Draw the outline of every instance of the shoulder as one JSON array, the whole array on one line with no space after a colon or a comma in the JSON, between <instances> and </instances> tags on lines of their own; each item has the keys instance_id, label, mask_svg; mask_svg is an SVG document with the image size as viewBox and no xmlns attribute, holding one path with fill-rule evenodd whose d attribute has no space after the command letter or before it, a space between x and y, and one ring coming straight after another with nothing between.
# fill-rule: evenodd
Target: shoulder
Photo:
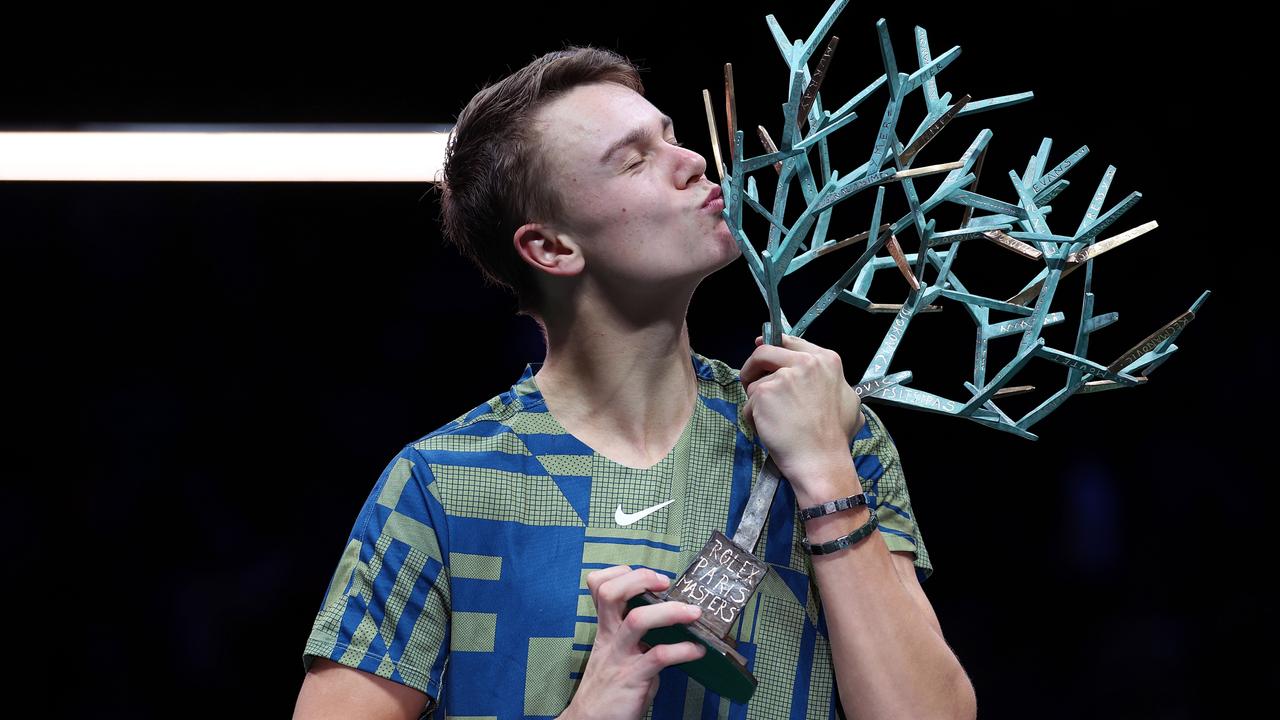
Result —
<instances>
[{"instance_id":1,"label":"shoulder","mask_svg":"<svg viewBox=\"0 0 1280 720\"><path fill-rule=\"evenodd\" d=\"M893 440L880 416L868 405L862 403L861 410L866 420L863 426L855 436L855 447L858 442L869 442L868 447L896 449Z\"/></svg>"},{"instance_id":2,"label":"shoulder","mask_svg":"<svg viewBox=\"0 0 1280 720\"><path fill-rule=\"evenodd\" d=\"M895 497L906 493L906 489L897 448L878 414L865 404L861 406L866 422L854 437L851 449L856 470L870 499L877 503L882 496Z\"/></svg>"},{"instance_id":3,"label":"shoulder","mask_svg":"<svg viewBox=\"0 0 1280 720\"><path fill-rule=\"evenodd\" d=\"M521 454L529 454L519 439L522 415L526 413L531 397L517 393L513 388L492 397L464 412L448 422L407 444L403 451L430 460L438 460L462 452L500 451Z\"/></svg>"},{"instance_id":4,"label":"shoulder","mask_svg":"<svg viewBox=\"0 0 1280 720\"><path fill-rule=\"evenodd\" d=\"M902 559L896 560L901 577L908 578L904 571L915 565L916 579L907 585L918 601L924 597L917 583L931 576L934 569L920 529L897 447L882 420L872 409L862 405L867 421L856 437L853 449L855 466L869 503L876 508L881 535L890 551Z\"/></svg>"},{"instance_id":5,"label":"shoulder","mask_svg":"<svg viewBox=\"0 0 1280 720\"><path fill-rule=\"evenodd\" d=\"M707 381L711 384L726 388L741 388L741 383L739 377L739 370L718 359L709 357L693 351L692 353L695 369L700 378Z\"/></svg>"}]
</instances>

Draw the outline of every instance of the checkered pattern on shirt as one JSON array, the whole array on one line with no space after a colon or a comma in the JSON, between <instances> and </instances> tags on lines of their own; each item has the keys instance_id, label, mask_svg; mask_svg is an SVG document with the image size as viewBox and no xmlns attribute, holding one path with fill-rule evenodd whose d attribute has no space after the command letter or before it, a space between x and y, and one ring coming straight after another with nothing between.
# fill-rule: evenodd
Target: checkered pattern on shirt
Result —
<instances>
[{"instance_id":1,"label":"checkered pattern on shirt","mask_svg":"<svg viewBox=\"0 0 1280 720\"><path fill-rule=\"evenodd\" d=\"M615 564L648 567L673 577L685 568L714 528L731 535L765 456L739 412L746 397L735 368L692 352L699 393L693 417L670 454L651 468L629 468L607 459L567 432L547 409L532 374L541 364L530 364L511 388L409 445L390 461L361 508L303 650L305 668L318 655L408 685L440 700L432 716L553 717L567 705L586 666L595 634L595 609L584 581L588 572ZM833 718L834 703L830 645L808 557L798 545L802 530L790 487L782 484L756 552L773 568L734 626L733 635L760 684L750 704L729 703L672 668L665 670L649 717L722 718ZM867 422L850 447L859 478L880 519L880 535L890 550L914 551L918 575L926 579L933 571L912 508L897 452L878 414L864 406ZM630 513L672 499L676 502L622 529L612 519L618 504Z\"/></svg>"}]
</instances>

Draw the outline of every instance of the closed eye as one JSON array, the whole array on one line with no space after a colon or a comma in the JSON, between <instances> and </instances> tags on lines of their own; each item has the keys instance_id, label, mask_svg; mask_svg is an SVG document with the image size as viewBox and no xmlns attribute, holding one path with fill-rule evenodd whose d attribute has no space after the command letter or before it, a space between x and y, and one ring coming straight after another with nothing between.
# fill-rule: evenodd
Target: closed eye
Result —
<instances>
[{"instance_id":1,"label":"closed eye","mask_svg":"<svg viewBox=\"0 0 1280 720\"><path fill-rule=\"evenodd\" d=\"M627 171L631 170L640 165L644 162L643 156L639 158L633 163L626 168ZM675 139L668 141L668 143L678 147L684 147L683 143Z\"/></svg>"}]
</instances>

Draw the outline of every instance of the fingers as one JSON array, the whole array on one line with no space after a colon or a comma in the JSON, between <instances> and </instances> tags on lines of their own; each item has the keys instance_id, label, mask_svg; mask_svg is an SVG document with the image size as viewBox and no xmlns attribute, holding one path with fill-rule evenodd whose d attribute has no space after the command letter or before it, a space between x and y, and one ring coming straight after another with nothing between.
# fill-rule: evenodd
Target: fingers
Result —
<instances>
[{"instance_id":1,"label":"fingers","mask_svg":"<svg viewBox=\"0 0 1280 720\"><path fill-rule=\"evenodd\" d=\"M827 347L821 346L799 337L783 334L783 344L785 348L791 349L818 357L826 357L840 363L841 357L838 352Z\"/></svg>"},{"instance_id":2,"label":"fingers","mask_svg":"<svg viewBox=\"0 0 1280 720\"><path fill-rule=\"evenodd\" d=\"M782 343L783 347L812 352L821 351L826 349L800 337L784 333L782 336Z\"/></svg>"},{"instance_id":3,"label":"fingers","mask_svg":"<svg viewBox=\"0 0 1280 720\"><path fill-rule=\"evenodd\" d=\"M748 358L739 372L739 378L744 386L748 386L768 374L780 368L795 364L802 353L772 345L759 345Z\"/></svg>"},{"instance_id":4,"label":"fingers","mask_svg":"<svg viewBox=\"0 0 1280 720\"><path fill-rule=\"evenodd\" d=\"M755 382L783 367L797 366L814 358L828 358L840 363L840 356L836 352L798 337L783 333L781 346L763 344L763 336L756 336L755 341L757 346L738 373L743 386L748 388Z\"/></svg>"},{"instance_id":5,"label":"fingers","mask_svg":"<svg viewBox=\"0 0 1280 720\"><path fill-rule=\"evenodd\" d=\"M781 335L782 341L781 347L791 349L802 349L814 352L826 349L801 337L784 333ZM755 341L755 345L762 345L764 342L763 336L756 336Z\"/></svg>"},{"instance_id":6,"label":"fingers","mask_svg":"<svg viewBox=\"0 0 1280 720\"><path fill-rule=\"evenodd\" d=\"M619 565L600 570L596 570L588 574L586 579L589 590L594 599L597 597L600 586L607 581L625 574L631 571L631 567L624 565Z\"/></svg>"},{"instance_id":7,"label":"fingers","mask_svg":"<svg viewBox=\"0 0 1280 720\"><path fill-rule=\"evenodd\" d=\"M671 644L658 644L644 654L644 661L652 672L657 673L668 666L696 660L704 656L707 648L700 643L690 641Z\"/></svg>"},{"instance_id":8,"label":"fingers","mask_svg":"<svg viewBox=\"0 0 1280 720\"><path fill-rule=\"evenodd\" d=\"M628 612L618 629L618 640L628 646L640 643L643 635L651 629L665 627L681 623L686 624L693 622L701 615L701 608L678 601L666 601L657 604L638 607Z\"/></svg>"},{"instance_id":9,"label":"fingers","mask_svg":"<svg viewBox=\"0 0 1280 720\"><path fill-rule=\"evenodd\" d=\"M646 666L655 673L667 665L680 663L701 657L705 650L700 644L691 642L677 643L673 645L662 644L650 647L642 641L644 634L650 630L680 623L688 624L700 618L701 610L698 606L676 601L668 601L627 610L627 600L645 591L661 591L671 583L667 577L646 568L631 569L627 566L615 566L589 573L587 580L596 604L599 627L598 637L609 636L612 642L621 647L639 648L644 652Z\"/></svg>"},{"instance_id":10,"label":"fingers","mask_svg":"<svg viewBox=\"0 0 1280 720\"><path fill-rule=\"evenodd\" d=\"M610 633L615 632L623 622L623 618L626 614L626 604L629 599L646 591L658 592L667 588L671 582L667 577L647 568L640 568L632 570L627 566L615 566L588 575L588 587L593 585L592 576L598 573L605 573L592 590L592 595L596 606L598 621L601 629Z\"/></svg>"},{"instance_id":11,"label":"fingers","mask_svg":"<svg viewBox=\"0 0 1280 720\"><path fill-rule=\"evenodd\" d=\"M575 716L640 718L651 707L659 685L658 674L664 667L697 659L705 654L705 648L696 642L684 642L650 647L640 640L650 629L694 621L700 614L700 609L675 600L637 607L627 612L627 601L645 591L661 591L671 584L667 577L647 568L632 569L628 566L619 565L588 573L586 580L596 606L599 623L592 651L570 706L562 717Z\"/></svg>"}]
</instances>

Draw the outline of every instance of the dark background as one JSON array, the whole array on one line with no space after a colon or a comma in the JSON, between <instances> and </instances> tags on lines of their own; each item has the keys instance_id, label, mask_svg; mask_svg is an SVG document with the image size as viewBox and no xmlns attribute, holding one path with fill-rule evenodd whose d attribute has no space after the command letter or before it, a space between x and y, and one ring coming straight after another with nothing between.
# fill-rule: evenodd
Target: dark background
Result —
<instances>
[{"instance_id":1,"label":"dark background","mask_svg":"<svg viewBox=\"0 0 1280 720\"><path fill-rule=\"evenodd\" d=\"M425 184L22 183L0 183L0 292L5 305L6 405L14 422L4 494L12 564L7 591L10 658L51 716L287 715L303 678L301 650L354 518L383 466L404 445L508 388L543 351L535 326L439 239L437 194ZM1253 145L1242 126L1258 105L1240 90L1257 27L1241 14L1173 15L1154 3L1085 2L1061 6L854 4L835 23L841 42L823 92L832 111L882 72L874 22L886 17L902 71L913 72L912 26L927 28L935 57L958 43L964 52L940 77L940 91L981 99L1034 90L1033 102L955 120L915 164L952 161L983 127L995 131L979 190L1009 200L1008 170L1021 172L1045 135L1054 139L1050 167L1086 143L1091 149L1048 219L1058 233L1072 233L1108 163L1119 167L1106 207L1139 190L1144 199L1105 236L1156 219L1161 227L1095 262L1096 313L1119 311L1121 321L1094 336L1090 356L1105 364L1187 308L1205 288L1214 294L1147 387L1076 397L1035 427L1035 443L943 416L877 405L898 446L935 574L925 585L950 643L973 680L983 717L1209 717L1243 708L1279 680L1261 586L1272 563L1262 525L1275 498L1257 470L1271 433L1273 330L1256 316L1271 240L1250 231L1266 212L1245 189ZM566 43L611 46L642 66L649 100L675 118L677 137L710 158L700 90L709 88L721 113L722 63L734 62L741 126L778 128L787 79L763 18L772 11L790 37L808 36L826 3L733 3L733 11L662 4L559 3L523 9L318 9L275 15L223 7L182 17L145 12L10 19L0 54L0 122L5 129L70 128L81 122L400 122L448 124L479 87ZM739 262L703 282L688 315L694 349L740 368L765 317L748 269ZM957 305L916 319L893 365L915 372L914 386L959 399L972 361L972 326ZM840 351L855 382L892 319L836 304L805 337ZM960 258L955 269L973 290L1011 296L1033 272L1016 258L984 246ZM879 90L833 148L833 165L846 172L864 161L887 93ZM792 320L853 255L817 262L782 285ZM1068 320L1045 333L1050 345L1071 349L1084 272L1064 280L1054 305ZM1039 394L1006 405L1017 418L1062 382L1058 368L1039 361L1027 373ZM876 280L874 299L898 303L905 286L891 271ZM898 127L908 134L924 113L917 93ZM850 234L866 228L866 212L841 216ZM997 342L992 368L1013 353ZM939 230L960 218L939 210Z\"/></svg>"}]
</instances>

